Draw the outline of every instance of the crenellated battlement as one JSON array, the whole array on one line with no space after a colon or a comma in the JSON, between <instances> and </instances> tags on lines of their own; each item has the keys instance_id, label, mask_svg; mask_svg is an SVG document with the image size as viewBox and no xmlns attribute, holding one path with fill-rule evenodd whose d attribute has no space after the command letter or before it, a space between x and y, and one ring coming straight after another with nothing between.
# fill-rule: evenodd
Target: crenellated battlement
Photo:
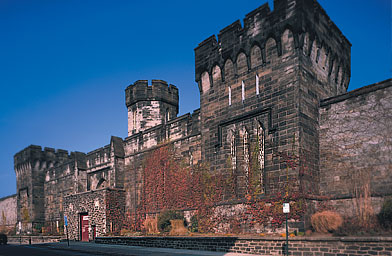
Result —
<instances>
[{"instance_id":1,"label":"crenellated battlement","mask_svg":"<svg viewBox=\"0 0 392 256\"><path fill-rule=\"evenodd\" d=\"M179 96L177 87L162 80L152 80L152 84L148 85L148 80L139 80L128 86L125 91L126 95L126 105L128 109L128 136L158 125L176 117L178 113Z\"/></svg>"},{"instance_id":2,"label":"crenellated battlement","mask_svg":"<svg viewBox=\"0 0 392 256\"><path fill-rule=\"evenodd\" d=\"M125 91L126 93L126 106L128 107L140 101L161 101L178 107L179 96L178 93L178 88L172 84L168 85L167 81L159 80L152 80L152 84L148 85L148 80L139 80L133 83L127 87Z\"/></svg>"},{"instance_id":3,"label":"crenellated battlement","mask_svg":"<svg viewBox=\"0 0 392 256\"><path fill-rule=\"evenodd\" d=\"M218 66L222 72L221 80L225 82L225 64L230 60L233 64L233 73L239 75L236 64L238 57L241 53L245 53L248 72L256 66L252 64L251 56L255 47L259 49L262 61L261 66L268 66L268 47L267 42L273 39L278 57L284 55L283 36L288 29L292 35L294 46L291 50L302 54L307 58L312 57L313 52L317 53L317 58L323 58L328 70L329 80L341 87L347 89L350 78L351 68L351 44L328 16L325 11L316 0L274 0L274 11L271 11L268 3L264 4L246 15L243 28L239 20L222 29L217 36L218 41L214 35L201 42L195 49L195 79L199 84L199 90L203 92L201 81L204 73L208 73L210 82L212 79L213 69Z\"/></svg>"},{"instance_id":4,"label":"crenellated battlement","mask_svg":"<svg viewBox=\"0 0 392 256\"><path fill-rule=\"evenodd\" d=\"M29 163L33 163L37 160L44 161L53 161L51 162L60 161L64 161L71 158L72 157L67 150L59 149L55 150L54 148L46 147L42 150L42 147L37 145L30 145L24 149L14 155L14 158L15 170L17 170L18 166L29 162Z\"/></svg>"},{"instance_id":5,"label":"crenellated battlement","mask_svg":"<svg viewBox=\"0 0 392 256\"><path fill-rule=\"evenodd\" d=\"M70 152L66 150L61 149L57 149L46 147L42 150L41 146L34 145L30 145L16 154L15 153L14 160L14 168L16 172L21 168L26 170L26 167L30 165L32 167L38 160L41 165L45 163L44 167L45 170L51 166L69 161L77 161L79 165L83 166L85 161L85 153L79 152Z\"/></svg>"},{"instance_id":6,"label":"crenellated battlement","mask_svg":"<svg viewBox=\"0 0 392 256\"><path fill-rule=\"evenodd\" d=\"M47 201L43 200L45 193L45 181L46 179L50 180L50 177L63 177L73 171L76 164L81 169L85 168L85 154L80 152L73 152L69 153L67 150L45 147L43 150L41 146L31 145L14 155L14 169L16 174L17 184L18 205L17 207L18 221L23 219L22 209L27 209L29 213L29 217L32 222L43 222L45 218L44 214L45 210L44 204Z\"/></svg>"}]
</instances>

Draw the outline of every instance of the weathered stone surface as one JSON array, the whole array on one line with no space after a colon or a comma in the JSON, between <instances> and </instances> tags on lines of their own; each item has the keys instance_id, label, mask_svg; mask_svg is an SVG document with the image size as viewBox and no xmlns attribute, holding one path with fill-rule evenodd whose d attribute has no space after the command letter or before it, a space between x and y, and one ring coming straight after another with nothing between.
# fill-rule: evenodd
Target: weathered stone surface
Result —
<instances>
[{"instance_id":1,"label":"weathered stone surface","mask_svg":"<svg viewBox=\"0 0 392 256\"><path fill-rule=\"evenodd\" d=\"M140 202L141 198L143 175L143 162L148 153L168 142L172 143L176 150L177 155L185 159L187 163L196 164L201 161L200 137L199 125L200 119L199 110L196 110L192 115L188 114L173 119L162 125L157 126L130 136L124 140L125 160L124 169L124 186L126 189L126 205L127 211L134 213Z\"/></svg>"},{"instance_id":2,"label":"weathered stone surface","mask_svg":"<svg viewBox=\"0 0 392 256\"><path fill-rule=\"evenodd\" d=\"M17 194L9 196L2 198L0 198L0 229L6 230L15 228L15 226L17 222Z\"/></svg>"},{"instance_id":3,"label":"weathered stone surface","mask_svg":"<svg viewBox=\"0 0 392 256\"><path fill-rule=\"evenodd\" d=\"M96 236L100 236L110 232L120 231L125 212L124 190L110 189L106 188L100 190L90 191L82 193L65 196L63 204L64 214L68 219L68 228L70 239L74 239L81 240L80 225L80 214L85 213L87 214L89 223L89 239L93 240L93 227L96 227Z\"/></svg>"},{"instance_id":4,"label":"weathered stone surface","mask_svg":"<svg viewBox=\"0 0 392 256\"><path fill-rule=\"evenodd\" d=\"M169 248L227 252L244 253L269 256L274 255L284 255L284 250L285 238L271 237L251 237L247 238L231 237L125 237L100 237L96 239L96 243L111 244L125 244L131 246L139 246ZM352 237L345 237L341 238L335 237L295 237L289 239L289 252L293 255L323 255L327 256L350 255L391 255L392 251L391 244L391 238L377 237L364 237L360 238Z\"/></svg>"},{"instance_id":5,"label":"weathered stone surface","mask_svg":"<svg viewBox=\"0 0 392 256\"><path fill-rule=\"evenodd\" d=\"M164 80L152 80L152 85L148 86L148 80L139 80L125 89L126 98L126 105L128 108L128 136L129 136L166 122L176 117L178 113L178 89L173 85L168 85Z\"/></svg>"},{"instance_id":6,"label":"weathered stone surface","mask_svg":"<svg viewBox=\"0 0 392 256\"><path fill-rule=\"evenodd\" d=\"M341 200L356 196L356 190L369 183L370 187L370 192L373 197L374 208L379 210L383 201L381 198L392 194L392 93L392 79L364 87L348 93L321 101L320 114L320 190L322 194L338 200L337 205L345 202L343 207L337 208L346 211L355 208L355 203L351 200Z\"/></svg>"},{"instance_id":7,"label":"weathered stone surface","mask_svg":"<svg viewBox=\"0 0 392 256\"><path fill-rule=\"evenodd\" d=\"M53 225L63 220L64 214L70 217L70 229L72 238L79 239L80 213L87 213L99 234L119 230L124 219L136 211L140 203L143 186L143 162L149 153L165 144L172 144L178 158L191 165L202 163L224 176L233 178L233 195L223 195L237 200L217 206L215 210L225 215L236 214L240 209L249 190L249 176L250 156L256 152L260 168L260 186L263 193L269 195L279 192L286 183L286 165L279 156L281 152L292 150L300 159L301 168L294 168L288 172L291 178L302 178L297 189L315 196L327 196L337 200L332 203L340 210L348 209L353 195L350 186L353 177L369 177L374 209L379 209L383 197L391 194L392 183L391 162L391 80L345 94L350 78L351 45L317 2L313 0L275 0L273 12L266 3L245 16L243 28L239 20L220 31L217 38L213 36L200 43L195 50L195 78L200 90L200 108L189 114L178 117L178 88L161 80L152 80L152 86L145 80L139 80L125 89L125 101L128 112L128 138L111 137L109 144L86 154L36 146L32 145L17 153L14 158L17 183L17 193L16 220L24 223L22 232L30 232L34 225ZM221 231L228 228L222 223ZM5 207L0 202L0 210Z\"/></svg>"},{"instance_id":8,"label":"weathered stone surface","mask_svg":"<svg viewBox=\"0 0 392 256\"><path fill-rule=\"evenodd\" d=\"M53 148L44 148L44 150L39 146L32 145L17 153L14 157L14 161L17 184L17 220L24 223L22 232L31 232L34 224L42 225L45 221L45 180L50 181L50 174L47 174L48 170L53 175L67 176L71 174L72 170L67 163L78 160L81 153L74 152L69 155L67 151L59 149L55 151ZM64 185L66 190L73 191L73 183L64 181L66 185ZM55 193L55 198L61 198L62 194ZM51 195L49 194L48 200L51 200Z\"/></svg>"}]
</instances>

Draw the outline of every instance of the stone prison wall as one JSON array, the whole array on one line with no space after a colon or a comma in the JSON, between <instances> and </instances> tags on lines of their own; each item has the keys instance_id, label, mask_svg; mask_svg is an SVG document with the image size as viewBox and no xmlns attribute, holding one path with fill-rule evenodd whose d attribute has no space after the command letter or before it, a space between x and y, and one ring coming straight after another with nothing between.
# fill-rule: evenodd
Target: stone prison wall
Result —
<instances>
[{"instance_id":1,"label":"stone prison wall","mask_svg":"<svg viewBox=\"0 0 392 256\"><path fill-rule=\"evenodd\" d=\"M16 212L17 206L17 194L9 196L2 198L0 198L0 210L1 208L0 215L0 233L14 229L17 222L17 210Z\"/></svg>"},{"instance_id":2,"label":"stone prison wall","mask_svg":"<svg viewBox=\"0 0 392 256\"><path fill-rule=\"evenodd\" d=\"M338 209L346 211L344 215L351 215L354 208L350 199L355 195L355 190L359 188L362 192L368 184L375 212L379 212L384 197L392 195L392 136L392 79L384 81L358 89L342 95L321 101L320 114L320 172L322 176L320 186L321 194L328 196L333 199Z\"/></svg>"},{"instance_id":3,"label":"stone prison wall","mask_svg":"<svg viewBox=\"0 0 392 256\"><path fill-rule=\"evenodd\" d=\"M227 237L129 237L125 238L121 237L97 237L95 243L113 244L117 244L135 246L156 247L167 248L184 249L242 253L252 254L261 256L284 255L283 248L285 244L285 238L249 238ZM289 249L290 255L307 256L346 256L350 255L354 256L361 255L392 255L392 239L383 237L361 238L344 237L340 238L334 237L321 238L299 237L289 239Z\"/></svg>"}]
</instances>

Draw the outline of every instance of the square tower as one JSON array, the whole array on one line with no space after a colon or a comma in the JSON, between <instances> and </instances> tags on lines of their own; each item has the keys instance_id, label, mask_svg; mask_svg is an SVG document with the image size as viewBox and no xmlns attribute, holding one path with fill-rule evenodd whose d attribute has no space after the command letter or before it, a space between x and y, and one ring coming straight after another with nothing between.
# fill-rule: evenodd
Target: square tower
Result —
<instances>
[{"instance_id":1,"label":"square tower","mask_svg":"<svg viewBox=\"0 0 392 256\"><path fill-rule=\"evenodd\" d=\"M350 77L350 57L351 45L321 7L316 0L274 0L275 9L271 11L267 3L246 15L242 26L239 20L220 31L217 38L212 36L201 42L195 50L195 76L200 92L202 144L202 160L234 178L236 197L242 198L251 191L251 183L255 185L260 192L268 194L280 191L288 179L301 177L295 186L304 192L317 193L317 182L319 177L318 108L320 99L346 92ZM285 157L294 157L300 167L287 169ZM253 164L259 166L254 171Z\"/></svg>"},{"instance_id":2,"label":"square tower","mask_svg":"<svg viewBox=\"0 0 392 256\"><path fill-rule=\"evenodd\" d=\"M128 136L138 133L147 129L166 122L171 119L177 117L178 111L178 102L179 100L177 87L171 84L169 85L164 80L152 80L152 85L149 86L147 80L139 80L128 86L125 91L126 95L126 105L128 109Z\"/></svg>"}]
</instances>

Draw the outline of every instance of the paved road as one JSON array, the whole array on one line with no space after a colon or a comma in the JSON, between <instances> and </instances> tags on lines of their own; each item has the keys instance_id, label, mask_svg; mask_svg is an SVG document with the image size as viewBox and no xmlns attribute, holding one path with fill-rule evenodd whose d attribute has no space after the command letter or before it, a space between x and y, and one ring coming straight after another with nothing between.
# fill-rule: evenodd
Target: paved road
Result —
<instances>
[{"instance_id":1,"label":"paved road","mask_svg":"<svg viewBox=\"0 0 392 256\"><path fill-rule=\"evenodd\" d=\"M0 245L0 256L51 256L55 255L62 256L67 256L71 255L76 256L91 256L96 254L79 252L75 251L58 250L54 250L49 248L33 246L23 245Z\"/></svg>"},{"instance_id":2,"label":"paved road","mask_svg":"<svg viewBox=\"0 0 392 256\"><path fill-rule=\"evenodd\" d=\"M251 254L228 253L220 252L213 252L190 250L185 250L161 248L155 248L119 245L108 245L91 243L75 242L70 242L70 246L68 247L66 242L62 242L58 243L39 244L31 245L0 245L0 256L7 256L5 255L16 256L20 255L27 256L50 256L55 255L64 256L68 255L81 256L103 255L126 256L246 256Z\"/></svg>"}]
</instances>

